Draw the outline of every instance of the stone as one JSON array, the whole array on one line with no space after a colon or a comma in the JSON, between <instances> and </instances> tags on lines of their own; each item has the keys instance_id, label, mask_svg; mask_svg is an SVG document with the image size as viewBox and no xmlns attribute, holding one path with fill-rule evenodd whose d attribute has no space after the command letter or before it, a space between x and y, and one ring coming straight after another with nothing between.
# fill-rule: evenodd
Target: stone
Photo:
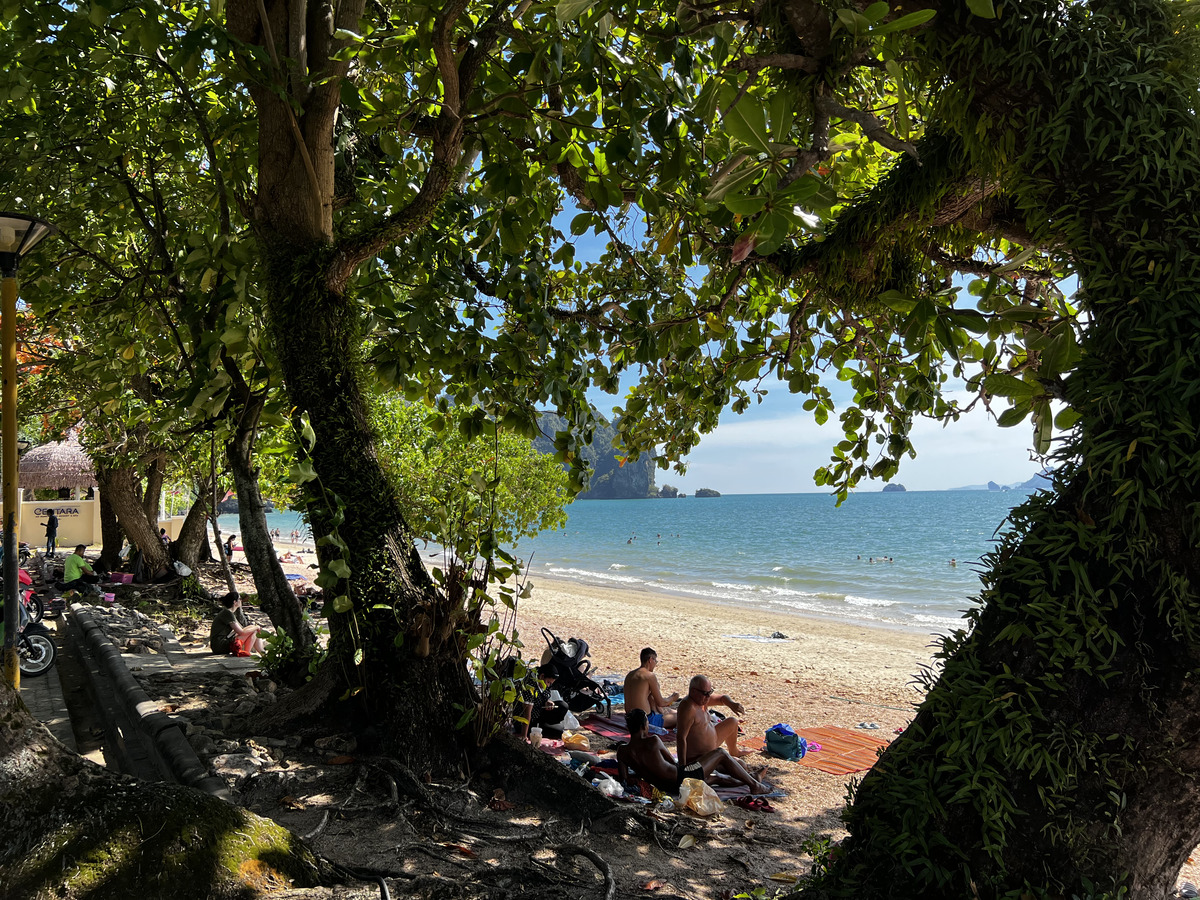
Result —
<instances>
[{"instance_id":1,"label":"stone","mask_svg":"<svg viewBox=\"0 0 1200 900\"><path fill-rule=\"evenodd\" d=\"M319 738L313 742L317 750L330 753L343 754L353 753L357 748L357 740L353 734L346 733Z\"/></svg>"},{"instance_id":2,"label":"stone","mask_svg":"<svg viewBox=\"0 0 1200 900\"><path fill-rule=\"evenodd\" d=\"M218 751L218 745L209 735L201 734L188 735L188 741L197 754L203 756L208 756L214 754Z\"/></svg>"},{"instance_id":3,"label":"stone","mask_svg":"<svg viewBox=\"0 0 1200 900\"><path fill-rule=\"evenodd\" d=\"M213 757L210 761L211 767L217 775L228 778L240 779L257 774L266 764L263 760L249 754L233 753Z\"/></svg>"}]
</instances>

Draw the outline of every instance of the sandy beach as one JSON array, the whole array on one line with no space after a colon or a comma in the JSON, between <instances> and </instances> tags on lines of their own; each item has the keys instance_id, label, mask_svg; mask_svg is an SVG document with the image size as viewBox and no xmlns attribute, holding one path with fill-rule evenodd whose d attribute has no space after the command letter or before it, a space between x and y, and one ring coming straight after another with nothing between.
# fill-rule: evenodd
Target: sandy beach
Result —
<instances>
[{"instance_id":1,"label":"sandy beach","mask_svg":"<svg viewBox=\"0 0 1200 900\"><path fill-rule=\"evenodd\" d=\"M538 577L531 597L519 607L518 627L527 657L536 658L546 646L540 630L544 626L560 638L581 637L589 643L594 677L622 677L637 665L640 648L651 645L659 654L659 678L664 693L686 692L688 679L695 674L707 674L718 691L747 707L743 722L745 733L759 735L779 721L803 728L834 725L854 729L859 723L874 722L880 727L870 733L889 740L909 722L920 695L913 683L921 667L932 665L933 637L910 633L717 604L646 591L621 590ZM847 782L858 776L836 776L755 755L747 762L773 765L769 779L789 795L776 805L784 819L836 836L842 833L837 816L845 801ZM787 640L752 640L778 632L787 635Z\"/></svg>"}]
</instances>

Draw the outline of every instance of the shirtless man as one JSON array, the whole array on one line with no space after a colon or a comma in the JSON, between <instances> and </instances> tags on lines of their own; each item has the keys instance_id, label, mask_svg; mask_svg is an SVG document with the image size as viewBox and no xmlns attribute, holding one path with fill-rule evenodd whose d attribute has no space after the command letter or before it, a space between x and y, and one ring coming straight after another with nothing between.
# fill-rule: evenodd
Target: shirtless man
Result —
<instances>
[{"instance_id":1,"label":"shirtless man","mask_svg":"<svg viewBox=\"0 0 1200 900\"><path fill-rule=\"evenodd\" d=\"M679 699L678 691L663 699L657 677L654 673L658 661L656 650L648 647L642 650L640 656L640 667L628 673L625 680L623 689L627 714L634 709L639 709L646 713L651 725L666 728L676 725L676 712L668 708Z\"/></svg>"},{"instance_id":2,"label":"shirtless man","mask_svg":"<svg viewBox=\"0 0 1200 900\"><path fill-rule=\"evenodd\" d=\"M731 716L724 719L714 727L708 709L712 705L724 705L737 715L744 715L744 707L725 695L713 696L713 688L707 676L697 675L691 679L687 696L679 705L677 721L677 739L678 765L681 772L724 743L731 758L745 756L737 747L739 720Z\"/></svg>"},{"instance_id":3,"label":"shirtless man","mask_svg":"<svg viewBox=\"0 0 1200 900\"><path fill-rule=\"evenodd\" d=\"M721 786L745 785L754 794L770 793L774 788L760 780L766 769L752 774L723 748L718 747L680 771L675 759L659 737L648 733L646 714L641 709L635 709L626 714L631 734L630 743L617 749L618 773L622 783L629 782L629 768L634 769L640 777L663 790L675 792L685 777L693 777Z\"/></svg>"}]
</instances>

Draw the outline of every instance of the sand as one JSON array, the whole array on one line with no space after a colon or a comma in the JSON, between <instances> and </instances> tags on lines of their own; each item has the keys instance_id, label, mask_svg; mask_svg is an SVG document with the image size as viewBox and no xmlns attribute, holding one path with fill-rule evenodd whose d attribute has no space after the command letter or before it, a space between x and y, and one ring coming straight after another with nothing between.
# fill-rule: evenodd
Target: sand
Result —
<instances>
[{"instance_id":1,"label":"sand","mask_svg":"<svg viewBox=\"0 0 1200 900\"><path fill-rule=\"evenodd\" d=\"M594 678L622 678L637 665L640 649L652 645L659 656L658 674L664 695L685 691L693 674L709 675L718 694L725 693L744 706L743 727L748 735L759 735L780 721L799 728L835 725L855 730L860 723L876 723L870 734L889 740L909 722L921 695L916 686L918 673L933 664L933 636L708 602L655 592L616 589L537 577L532 596L520 604L517 624L527 657L537 657L547 645L539 630L544 626L560 638L581 637L589 643ZM846 799L847 785L860 775L837 776L752 754L747 763L773 766L767 778L789 795L775 804L783 820L837 838L843 834L838 817ZM761 641L738 636L768 637L778 631L788 639Z\"/></svg>"}]
</instances>

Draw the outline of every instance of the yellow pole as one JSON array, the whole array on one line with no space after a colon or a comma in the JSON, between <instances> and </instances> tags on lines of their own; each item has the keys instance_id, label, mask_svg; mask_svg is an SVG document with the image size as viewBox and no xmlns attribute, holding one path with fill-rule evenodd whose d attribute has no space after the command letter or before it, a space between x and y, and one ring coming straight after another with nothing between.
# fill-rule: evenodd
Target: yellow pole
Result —
<instances>
[{"instance_id":1,"label":"yellow pole","mask_svg":"<svg viewBox=\"0 0 1200 900\"><path fill-rule=\"evenodd\" d=\"M2 394L3 413L2 438L2 460L4 531L4 611L5 631L3 651L4 680L16 690L20 689L20 669L15 640L18 624L18 502L17 395L16 325L17 285L15 276L5 272L2 281L0 336L0 375L3 381Z\"/></svg>"}]
</instances>

